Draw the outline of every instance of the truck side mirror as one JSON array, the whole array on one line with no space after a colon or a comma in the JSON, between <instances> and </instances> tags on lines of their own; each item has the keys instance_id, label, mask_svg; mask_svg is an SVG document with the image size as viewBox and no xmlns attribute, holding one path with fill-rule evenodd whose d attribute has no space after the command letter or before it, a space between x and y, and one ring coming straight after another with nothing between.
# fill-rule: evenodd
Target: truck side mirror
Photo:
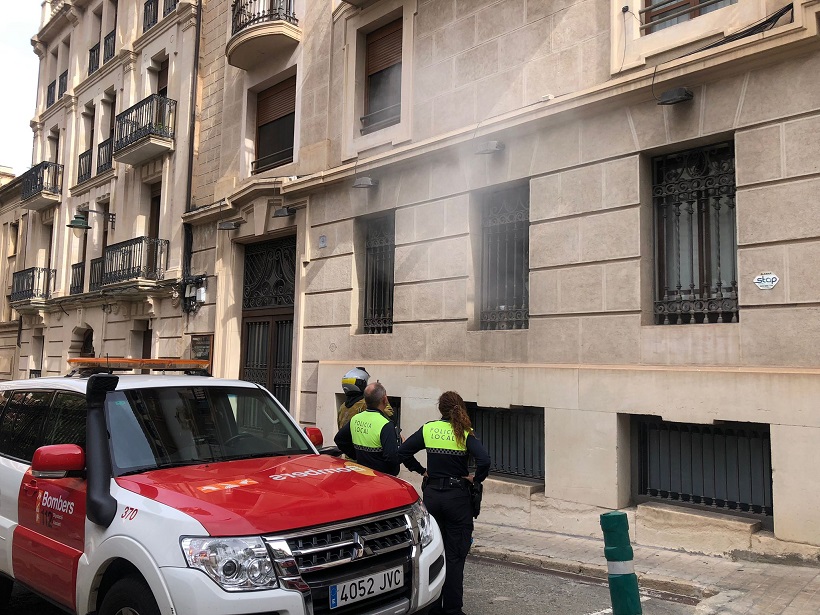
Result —
<instances>
[{"instance_id":1,"label":"truck side mirror","mask_svg":"<svg viewBox=\"0 0 820 615\"><path fill-rule=\"evenodd\" d=\"M45 445L35 450L32 462L32 475L37 478L63 478L70 472L84 471L86 463L84 450L80 446L72 444Z\"/></svg>"},{"instance_id":2,"label":"truck side mirror","mask_svg":"<svg viewBox=\"0 0 820 615\"><path fill-rule=\"evenodd\" d=\"M305 428L305 432L312 444L318 448L322 446L324 440L322 432L319 428L310 426Z\"/></svg>"}]
</instances>

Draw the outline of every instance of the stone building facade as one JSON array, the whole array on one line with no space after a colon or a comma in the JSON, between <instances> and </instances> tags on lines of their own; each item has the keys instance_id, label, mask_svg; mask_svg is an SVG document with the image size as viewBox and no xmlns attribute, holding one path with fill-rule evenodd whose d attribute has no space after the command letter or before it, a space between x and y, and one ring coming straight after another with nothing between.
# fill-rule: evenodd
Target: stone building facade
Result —
<instances>
[{"instance_id":1,"label":"stone building facade","mask_svg":"<svg viewBox=\"0 0 820 615\"><path fill-rule=\"evenodd\" d=\"M282 2L272 20L248 21L245 3L224 1L204 6L201 128L192 209L183 219L194 227L194 273L209 273L209 302L188 322L189 332L212 335L216 374L253 379L272 385L297 419L334 434L341 375L350 367L364 364L400 404L402 428L409 433L436 416L435 399L447 388L461 392L495 458L486 520L596 536L598 512L626 507L640 542L714 551L815 553L820 522L816 480L805 465L820 442L820 424L811 409L819 387L820 289L813 274L820 250L820 211L812 201L819 169L820 91L816 5L744 0L654 12L635 0L378 0L367 2ZM276 86L294 77L292 151L270 169L260 164L269 126L258 118Z\"/></svg>"},{"instance_id":2,"label":"stone building facade","mask_svg":"<svg viewBox=\"0 0 820 615\"><path fill-rule=\"evenodd\" d=\"M4 268L0 337L0 374L13 378L67 373L67 358L82 356L166 357L183 355L184 285L186 267L185 232L180 220L190 196L191 154L199 29L197 4L183 0L46 0L42 5L41 28L31 41L40 62L37 105L31 125L34 133L32 169L0 189L0 220L9 266Z\"/></svg>"}]
</instances>

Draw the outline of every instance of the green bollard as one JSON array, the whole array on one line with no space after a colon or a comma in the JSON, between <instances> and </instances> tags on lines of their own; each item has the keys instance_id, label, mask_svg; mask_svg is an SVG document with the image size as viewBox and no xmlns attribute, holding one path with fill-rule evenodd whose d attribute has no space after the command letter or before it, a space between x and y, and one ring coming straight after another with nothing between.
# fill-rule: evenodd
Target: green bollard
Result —
<instances>
[{"instance_id":1,"label":"green bollard","mask_svg":"<svg viewBox=\"0 0 820 615\"><path fill-rule=\"evenodd\" d=\"M600 523L603 531L605 544L605 555L608 567L608 578L613 615L642 615L642 611L637 578L634 571L633 554L629 538L627 515L623 512L617 511L600 514Z\"/></svg>"}]
</instances>

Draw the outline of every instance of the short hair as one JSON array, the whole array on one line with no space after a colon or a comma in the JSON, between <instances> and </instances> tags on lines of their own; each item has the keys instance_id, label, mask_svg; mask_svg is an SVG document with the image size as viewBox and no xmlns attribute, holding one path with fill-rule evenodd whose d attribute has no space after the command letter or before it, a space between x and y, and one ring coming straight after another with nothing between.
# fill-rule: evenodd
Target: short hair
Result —
<instances>
[{"instance_id":1,"label":"short hair","mask_svg":"<svg viewBox=\"0 0 820 615\"><path fill-rule=\"evenodd\" d=\"M379 382L369 384L365 389L364 394L365 402L368 408L376 408L384 397L386 396L386 391L383 385Z\"/></svg>"}]
</instances>

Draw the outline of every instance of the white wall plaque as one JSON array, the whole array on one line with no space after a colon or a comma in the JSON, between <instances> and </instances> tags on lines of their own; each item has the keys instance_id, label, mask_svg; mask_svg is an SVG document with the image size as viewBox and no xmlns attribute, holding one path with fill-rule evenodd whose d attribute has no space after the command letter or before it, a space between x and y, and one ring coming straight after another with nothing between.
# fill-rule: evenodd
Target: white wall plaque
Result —
<instances>
[{"instance_id":1,"label":"white wall plaque","mask_svg":"<svg viewBox=\"0 0 820 615\"><path fill-rule=\"evenodd\" d=\"M775 287L779 280L779 277L775 274L771 272L762 272L754 278L753 282L759 289L764 290L770 290Z\"/></svg>"}]
</instances>

